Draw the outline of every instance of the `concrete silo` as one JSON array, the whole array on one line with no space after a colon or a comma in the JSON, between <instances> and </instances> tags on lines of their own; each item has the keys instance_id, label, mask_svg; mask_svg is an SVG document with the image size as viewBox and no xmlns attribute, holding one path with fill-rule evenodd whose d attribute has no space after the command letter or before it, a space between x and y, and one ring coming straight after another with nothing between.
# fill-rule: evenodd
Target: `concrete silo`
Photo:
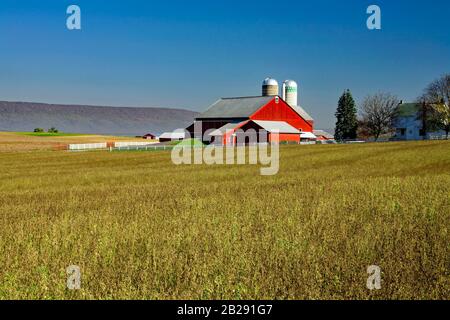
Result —
<instances>
[{"instance_id":1,"label":"concrete silo","mask_svg":"<svg viewBox=\"0 0 450 320\"><path fill-rule=\"evenodd\" d=\"M298 104L298 86L296 82L292 80L287 80L283 82L282 91L282 99L288 104L291 106L297 106Z\"/></svg>"},{"instance_id":2,"label":"concrete silo","mask_svg":"<svg viewBox=\"0 0 450 320\"><path fill-rule=\"evenodd\" d=\"M279 93L279 89L278 82L274 79L270 78L266 78L263 82L262 87L262 95L265 96L277 96Z\"/></svg>"}]
</instances>

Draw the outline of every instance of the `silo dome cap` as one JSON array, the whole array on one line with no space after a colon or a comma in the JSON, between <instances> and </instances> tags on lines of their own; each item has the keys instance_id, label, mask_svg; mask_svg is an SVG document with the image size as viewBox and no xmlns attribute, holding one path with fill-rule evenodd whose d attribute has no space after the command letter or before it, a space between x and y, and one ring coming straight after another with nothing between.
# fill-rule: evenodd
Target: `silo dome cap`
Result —
<instances>
[{"instance_id":1,"label":"silo dome cap","mask_svg":"<svg viewBox=\"0 0 450 320\"><path fill-rule=\"evenodd\" d=\"M291 80L288 80L284 81L284 84L289 87L297 87L297 83L295 81Z\"/></svg>"},{"instance_id":2,"label":"silo dome cap","mask_svg":"<svg viewBox=\"0 0 450 320\"><path fill-rule=\"evenodd\" d=\"M270 78L266 78L263 82L263 85L266 86L278 86L278 82L274 79L269 77Z\"/></svg>"}]
</instances>

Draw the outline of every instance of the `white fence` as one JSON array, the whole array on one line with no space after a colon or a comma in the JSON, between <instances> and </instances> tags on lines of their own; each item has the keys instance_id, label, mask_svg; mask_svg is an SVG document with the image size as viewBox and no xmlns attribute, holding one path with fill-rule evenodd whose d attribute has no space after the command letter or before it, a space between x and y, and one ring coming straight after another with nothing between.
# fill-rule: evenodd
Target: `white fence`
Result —
<instances>
[{"instance_id":1,"label":"white fence","mask_svg":"<svg viewBox=\"0 0 450 320\"><path fill-rule=\"evenodd\" d=\"M93 143L91 144L71 144L68 146L69 150L89 150L102 149L106 149L107 147L107 143Z\"/></svg>"},{"instance_id":2,"label":"white fence","mask_svg":"<svg viewBox=\"0 0 450 320\"><path fill-rule=\"evenodd\" d=\"M171 150L175 147L174 146L168 145L156 145L148 144L146 145L126 146L111 148L108 150L113 151L154 151ZM189 145L185 147L189 148Z\"/></svg>"},{"instance_id":3,"label":"white fence","mask_svg":"<svg viewBox=\"0 0 450 320\"><path fill-rule=\"evenodd\" d=\"M151 145L159 142L116 142L115 141L114 146L118 148L122 147L135 146L142 146Z\"/></svg>"},{"instance_id":4,"label":"white fence","mask_svg":"<svg viewBox=\"0 0 450 320\"><path fill-rule=\"evenodd\" d=\"M444 134L445 135L430 135L429 138L431 140L446 140L447 138L448 137Z\"/></svg>"},{"instance_id":5,"label":"white fence","mask_svg":"<svg viewBox=\"0 0 450 320\"><path fill-rule=\"evenodd\" d=\"M149 146L158 142L117 142L111 143L109 144L105 142L106 143L101 143L79 144L69 144L68 149L74 151L88 150L107 149L109 146L117 148L121 148Z\"/></svg>"}]
</instances>

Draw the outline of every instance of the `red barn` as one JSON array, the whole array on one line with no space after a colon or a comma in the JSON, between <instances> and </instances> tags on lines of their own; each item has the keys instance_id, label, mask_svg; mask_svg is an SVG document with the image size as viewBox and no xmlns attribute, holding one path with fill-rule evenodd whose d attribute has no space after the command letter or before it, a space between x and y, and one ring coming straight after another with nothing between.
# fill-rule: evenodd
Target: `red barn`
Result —
<instances>
[{"instance_id":1,"label":"red barn","mask_svg":"<svg viewBox=\"0 0 450 320\"><path fill-rule=\"evenodd\" d=\"M149 133L148 133L143 136L141 137L144 139L150 140L154 140L156 139L156 135Z\"/></svg>"},{"instance_id":2,"label":"red barn","mask_svg":"<svg viewBox=\"0 0 450 320\"><path fill-rule=\"evenodd\" d=\"M191 135L197 137L202 137L204 142L210 140L213 142L224 144L235 144L237 138L235 132L239 129L246 131L250 129L254 129L258 132L261 130L267 133L268 141L271 141L272 133L278 132L280 141L291 141L300 142L302 133L313 133L314 120L301 107L288 105L283 99L278 96L257 96L255 97L223 98L219 100L196 118L194 124L187 128ZM201 124L201 132L195 132L200 126Z\"/></svg>"}]
</instances>

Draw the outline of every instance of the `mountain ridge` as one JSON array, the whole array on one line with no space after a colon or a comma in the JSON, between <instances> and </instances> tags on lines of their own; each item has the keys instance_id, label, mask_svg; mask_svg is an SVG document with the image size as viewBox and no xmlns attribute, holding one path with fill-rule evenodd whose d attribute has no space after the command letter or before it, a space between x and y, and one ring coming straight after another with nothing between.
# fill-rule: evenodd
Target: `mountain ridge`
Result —
<instances>
[{"instance_id":1,"label":"mountain ridge","mask_svg":"<svg viewBox=\"0 0 450 320\"><path fill-rule=\"evenodd\" d=\"M34 102L8 101L0 101L0 131L31 131L35 128L46 128L55 127L61 131L66 132L100 134L141 135L148 133L159 134L166 131L171 131L180 128L184 128L191 124L198 112L182 109L155 107L125 107L88 105L70 104L58 104Z\"/></svg>"}]
</instances>

